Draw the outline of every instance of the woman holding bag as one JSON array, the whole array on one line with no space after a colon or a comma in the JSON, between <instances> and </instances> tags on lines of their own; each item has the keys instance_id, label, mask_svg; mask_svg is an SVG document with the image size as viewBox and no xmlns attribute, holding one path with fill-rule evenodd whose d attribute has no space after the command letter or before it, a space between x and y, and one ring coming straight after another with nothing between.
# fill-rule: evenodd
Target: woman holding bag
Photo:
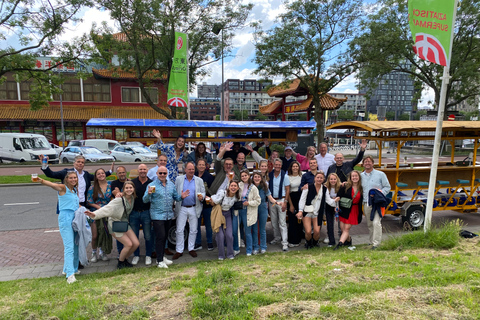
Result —
<instances>
[{"instance_id":1,"label":"woman holding bag","mask_svg":"<svg viewBox=\"0 0 480 320\"><path fill-rule=\"evenodd\" d=\"M257 187L252 183L248 169L243 169L240 173L241 181L239 184L239 189L243 204L243 209L239 210L239 217L244 226L246 243L246 255L249 256L258 254L259 250L258 239L258 225L256 224L258 215L258 208L261 203L261 199ZM235 237L235 225L234 227L234 239Z\"/></svg>"},{"instance_id":2,"label":"woman holding bag","mask_svg":"<svg viewBox=\"0 0 480 320\"><path fill-rule=\"evenodd\" d=\"M321 223L323 222L318 217L322 218L325 210L325 205L327 204L333 207L336 203L335 200L331 199L329 192L327 192L327 188L323 185L325 178L324 172L317 172L315 175L313 184L309 184L307 189L303 190L301 196L299 204L299 211L296 215L298 219L302 219L305 232L305 240L306 238L305 248L308 249L312 248L317 245L320 235ZM312 224L313 226L313 238L312 235Z\"/></svg>"},{"instance_id":3,"label":"woman holding bag","mask_svg":"<svg viewBox=\"0 0 480 320\"><path fill-rule=\"evenodd\" d=\"M123 196L114 199L104 206L94 212L85 211L86 215L95 220L98 220L108 216L108 228L109 232L113 237L124 245L119 258L117 266L117 269L121 269L127 267L134 267L127 259L139 246L139 241L132 229L128 224L130 214L133 208L134 202L134 198L136 197L134 184L130 181L126 181L123 188ZM117 230L113 223L119 221L126 222L127 226L125 231Z\"/></svg>"},{"instance_id":4,"label":"woman holding bag","mask_svg":"<svg viewBox=\"0 0 480 320\"><path fill-rule=\"evenodd\" d=\"M358 225L362 220L363 211L362 207L363 201L363 196L361 178L360 172L353 170L348 176L347 182L339 190L337 194L337 199L339 199L339 212L340 226L342 233L338 244L334 250L336 250L345 245L350 246L352 245L352 240L349 232L352 225Z\"/></svg>"}]
</instances>

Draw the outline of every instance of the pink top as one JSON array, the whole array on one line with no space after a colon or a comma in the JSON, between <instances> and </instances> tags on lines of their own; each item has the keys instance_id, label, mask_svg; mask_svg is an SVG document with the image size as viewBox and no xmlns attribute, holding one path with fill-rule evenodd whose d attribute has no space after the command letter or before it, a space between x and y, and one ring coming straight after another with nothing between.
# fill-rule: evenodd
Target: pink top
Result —
<instances>
[{"instance_id":1,"label":"pink top","mask_svg":"<svg viewBox=\"0 0 480 320\"><path fill-rule=\"evenodd\" d=\"M300 154L297 154L296 157L296 162L297 160L300 164L300 169L303 171L308 171L310 168L309 163L309 159L307 159L307 157Z\"/></svg>"}]
</instances>

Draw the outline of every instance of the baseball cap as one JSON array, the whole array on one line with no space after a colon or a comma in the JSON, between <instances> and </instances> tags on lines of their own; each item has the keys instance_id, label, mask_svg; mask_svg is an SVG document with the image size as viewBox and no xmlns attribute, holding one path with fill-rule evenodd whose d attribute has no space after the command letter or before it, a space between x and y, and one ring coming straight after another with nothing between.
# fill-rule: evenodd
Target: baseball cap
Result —
<instances>
[{"instance_id":1,"label":"baseball cap","mask_svg":"<svg viewBox=\"0 0 480 320\"><path fill-rule=\"evenodd\" d=\"M290 150L293 151L293 150L290 146L286 146L288 147L285 147L284 151Z\"/></svg>"}]
</instances>

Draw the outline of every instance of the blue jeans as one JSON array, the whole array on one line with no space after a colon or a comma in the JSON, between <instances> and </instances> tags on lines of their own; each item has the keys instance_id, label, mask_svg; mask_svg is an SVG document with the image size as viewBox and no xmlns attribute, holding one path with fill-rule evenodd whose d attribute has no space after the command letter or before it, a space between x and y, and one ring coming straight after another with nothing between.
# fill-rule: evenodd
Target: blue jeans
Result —
<instances>
[{"instance_id":1,"label":"blue jeans","mask_svg":"<svg viewBox=\"0 0 480 320\"><path fill-rule=\"evenodd\" d=\"M201 233L201 221L203 215L204 224L206 229L207 244L212 244L213 242L213 234L211 224L211 218L210 220L211 215L212 207L208 208L203 209L200 217L198 220L198 226L196 239L195 243L196 245L200 245L202 244Z\"/></svg>"},{"instance_id":2,"label":"blue jeans","mask_svg":"<svg viewBox=\"0 0 480 320\"><path fill-rule=\"evenodd\" d=\"M259 250L258 239L258 220L256 223L246 228L246 233L245 231L246 237L246 252L247 254L251 254L253 250Z\"/></svg>"},{"instance_id":3,"label":"blue jeans","mask_svg":"<svg viewBox=\"0 0 480 320\"><path fill-rule=\"evenodd\" d=\"M262 203L258 208L258 217L257 222L259 230L260 236L260 249L263 250L267 250L266 224L267 222L268 215L268 211L267 207L265 203Z\"/></svg>"},{"instance_id":4,"label":"blue jeans","mask_svg":"<svg viewBox=\"0 0 480 320\"><path fill-rule=\"evenodd\" d=\"M78 270L79 261L78 252L78 245L75 244L75 236L76 232L72 229L72 222L74 218L74 211L68 210L62 210L59 212L58 219L59 229L62 239L64 247L64 263L63 272L65 272L67 278L71 275L75 274Z\"/></svg>"},{"instance_id":5,"label":"blue jeans","mask_svg":"<svg viewBox=\"0 0 480 320\"><path fill-rule=\"evenodd\" d=\"M232 219L233 237L234 241L233 242L233 247L235 251L239 251L239 241L238 234L239 222L244 225L243 226L243 230L247 231L247 209L241 209L243 210L238 210L238 216L235 216L232 212ZM246 239L246 245L248 248L248 239ZM251 242L251 237L250 240Z\"/></svg>"},{"instance_id":6,"label":"blue jeans","mask_svg":"<svg viewBox=\"0 0 480 320\"><path fill-rule=\"evenodd\" d=\"M139 236L140 225L142 225L145 242L146 250L146 256L151 256L152 251L151 234L151 219L149 209L144 211L132 211L129 217L130 226L138 238ZM138 249L134 252L135 257L140 255L140 248L136 248Z\"/></svg>"}]
</instances>

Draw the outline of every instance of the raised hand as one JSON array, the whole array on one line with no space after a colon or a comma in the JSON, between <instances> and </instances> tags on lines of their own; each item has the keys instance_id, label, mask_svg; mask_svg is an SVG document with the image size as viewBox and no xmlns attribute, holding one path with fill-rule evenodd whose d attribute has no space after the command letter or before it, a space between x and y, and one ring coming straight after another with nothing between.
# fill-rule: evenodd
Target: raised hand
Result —
<instances>
[{"instance_id":1,"label":"raised hand","mask_svg":"<svg viewBox=\"0 0 480 320\"><path fill-rule=\"evenodd\" d=\"M360 143L359 144L362 149L365 150L367 146L368 141L366 139L362 139Z\"/></svg>"},{"instance_id":2,"label":"raised hand","mask_svg":"<svg viewBox=\"0 0 480 320\"><path fill-rule=\"evenodd\" d=\"M161 134L158 130L154 129L152 131L153 136L157 138L157 139L161 139Z\"/></svg>"},{"instance_id":3,"label":"raised hand","mask_svg":"<svg viewBox=\"0 0 480 320\"><path fill-rule=\"evenodd\" d=\"M191 191L187 190L181 193L181 198L184 199L189 196L190 192Z\"/></svg>"}]
</instances>

